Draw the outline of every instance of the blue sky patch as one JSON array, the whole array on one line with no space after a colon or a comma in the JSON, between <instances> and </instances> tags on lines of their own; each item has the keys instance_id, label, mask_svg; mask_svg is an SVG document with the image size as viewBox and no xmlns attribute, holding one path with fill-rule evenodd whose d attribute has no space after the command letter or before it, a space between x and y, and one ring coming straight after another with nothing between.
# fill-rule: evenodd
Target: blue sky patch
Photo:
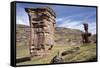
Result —
<instances>
[{"instance_id":1,"label":"blue sky patch","mask_svg":"<svg viewBox=\"0 0 100 68\"><path fill-rule=\"evenodd\" d=\"M89 26L89 32L91 32L93 34L97 33L96 32L96 7L89 7L75 6L70 6L56 5L51 5L41 4L37 4L23 3L17 3L16 6L16 20L17 24L20 24L29 25L29 21L28 16L24 9L25 8L33 8L45 6L48 6L53 9L56 14L56 26L59 27L63 27L75 29L83 30L83 25L81 25L85 22L87 22Z\"/></svg>"}]
</instances>

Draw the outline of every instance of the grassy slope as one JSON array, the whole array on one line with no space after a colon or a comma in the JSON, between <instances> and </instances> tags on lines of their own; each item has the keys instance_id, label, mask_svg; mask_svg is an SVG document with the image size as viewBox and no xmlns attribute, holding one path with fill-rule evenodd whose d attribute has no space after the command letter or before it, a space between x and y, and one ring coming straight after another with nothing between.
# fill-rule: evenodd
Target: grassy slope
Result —
<instances>
[{"instance_id":1,"label":"grassy slope","mask_svg":"<svg viewBox=\"0 0 100 68\"><path fill-rule=\"evenodd\" d=\"M70 54L64 57L65 62L74 62L87 61L94 61L96 58L96 45L94 44L87 44L80 46L80 50L74 53L75 54Z\"/></svg>"},{"instance_id":2,"label":"grassy slope","mask_svg":"<svg viewBox=\"0 0 100 68\"><path fill-rule=\"evenodd\" d=\"M57 53L59 51L61 52L69 50L75 47L75 46L79 46L79 45L76 45L72 46L65 40L67 39L71 39L69 38L73 39L77 39L78 38L79 40L80 36L80 33L82 33L78 30L63 28L56 28L55 36L55 40L58 42L55 42L59 44L56 44L53 48L51 52L50 50L50 54L44 57L40 57L42 58L38 57L33 58L31 59L33 60L20 63L16 63L19 65L26 64L24 65L29 64L41 64L50 63L51 60ZM64 62L73 62L86 61L92 59L94 59L96 56L96 48L95 44L87 44L87 47L86 45L80 46L80 49L80 50L74 53L66 55L67 56L63 56L64 61L65 60ZM17 51L16 55L17 53L17 57L29 56L29 52L28 48L29 50L28 44L29 46L29 30L28 25L26 29L26 26L21 27L23 26L19 25L17 27L17 42L18 40L17 44L16 49L17 47L16 53ZM61 42L61 44L58 43Z\"/></svg>"},{"instance_id":3,"label":"grassy slope","mask_svg":"<svg viewBox=\"0 0 100 68\"><path fill-rule=\"evenodd\" d=\"M55 45L52 50L52 52L51 50L49 55L48 53L48 55L41 58L35 57L36 58L32 58L32 61L22 62L23 63L18 63L18 65L23 64L43 64L50 63L51 59L56 55L58 51L62 51L70 48L70 47L63 46L62 48L62 45Z\"/></svg>"},{"instance_id":4,"label":"grassy slope","mask_svg":"<svg viewBox=\"0 0 100 68\"><path fill-rule=\"evenodd\" d=\"M81 49L77 51L77 52L63 56L62 57L64 60L64 62L73 62L86 61L90 61L94 59L95 57L96 59L96 45L94 44L85 44L87 45L83 45L79 47ZM50 53L49 55L42 57L41 58L37 57L33 58L31 61L21 62L23 63L18 63L18 65L22 65L31 64L49 64L52 58L56 55L59 50L61 54L63 51L67 51L77 46L73 46L61 45L55 45L53 49Z\"/></svg>"}]
</instances>

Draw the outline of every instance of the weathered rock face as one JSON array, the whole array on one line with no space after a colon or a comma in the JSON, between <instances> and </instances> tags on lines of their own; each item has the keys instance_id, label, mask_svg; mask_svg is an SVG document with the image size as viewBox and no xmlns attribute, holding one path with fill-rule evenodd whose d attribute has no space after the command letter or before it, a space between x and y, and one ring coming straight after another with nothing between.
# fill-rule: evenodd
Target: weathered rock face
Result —
<instances>
[{"instance_id":1,"label":"weathered rock face","mask_svg":"<svg viewBox=\"0 0 100 68\"><path fill-rule=\"evenodd\" d=\"M39 50L45 50L43 51L47 50L51 50L54 44L54 30L55 26L54 28L55 20L55 14L51 8L47 7L43 7L41 8L25 8L25 11L28 13L30 25L30 54L33 56L37 54Z\"/></svg>"}]
</instances>

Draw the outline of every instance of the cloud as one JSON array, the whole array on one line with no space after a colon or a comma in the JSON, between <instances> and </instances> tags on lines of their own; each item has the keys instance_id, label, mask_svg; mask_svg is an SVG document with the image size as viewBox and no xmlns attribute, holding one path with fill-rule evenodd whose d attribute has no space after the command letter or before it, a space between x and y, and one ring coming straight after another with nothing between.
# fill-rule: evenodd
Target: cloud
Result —
<instances>
[{"instance_id":1,"label":"cloud","mask_svg":"<svg viewBox=\"0 0 100 68\"><path fill-rule=\"evenodd\" d=\"M83 25L84 21L80 20L73 20L71 17L70 15L70 17L60 18L57 19L57 24L58 22L57 26L60 27L64 27L68 28L77 29L84 31ZM96 32L96 22L87 22L89 26L88 29L89 27L89 32L93 34L97 33ZM60 22L60 23L59 24L59 22Z\"/></svg>"},{"instance_id":2,"label":"cloud","mask_svg":"<svg viewBox=\"0 0 100 68\"><path fill-rule=\"evenodd\" d=\"M17 21L17 24L28 25L29 25L29 23L24 21L21 19L17 19L16 23Z\"/></svg>"},{"instance_id":3,"label":"cloud","mask_svg":"<svg viewBox=\"0 0 100 68\"><path fill-rule=\"evenodd\" d=\"M66 16L68 17L64 17L58 18L57 17L56 22L60 22L70 18L71 17L73 16Z\"/></svg>"},{"instance_id":4,"label":"cloud","mask_svg":"<svg viewBox=\"0 0 100 68\"><path fill-rule=\"evenodd\" d=\"M62 23L57 26L60 27L64 27L69 28L78 29L82 30L83 27L80 25L82 25L82 21L73 21L69 19L70 20L66 20L62 22Z\"/></svg>"},{"instance_id":5,"label":"cloud","mask_svg":"<svg viewBox=\"0 0 100 68\"><path fill-rule=\"evenodd\" d=\"M92 34L96 34L96 22L93 22L89 23L89 30Z\"/></svg>"}]
</instances>

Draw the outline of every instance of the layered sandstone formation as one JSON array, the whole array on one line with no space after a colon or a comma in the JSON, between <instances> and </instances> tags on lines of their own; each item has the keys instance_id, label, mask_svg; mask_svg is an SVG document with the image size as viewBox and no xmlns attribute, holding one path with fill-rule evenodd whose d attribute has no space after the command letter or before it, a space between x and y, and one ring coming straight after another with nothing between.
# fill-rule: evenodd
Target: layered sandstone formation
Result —
<instances>
[{"instance_id":1,"label":"layered sandstone formation","mask_svg":"<svg viewBox=\"0 0 100 68\"><path fill-rule=\"evenodd\" d=\"M47 7L44 7L40 8L25 8L25 11L28 13L30 25L30 32L31 30L30 35L30 52L31 56L38 56L43 54L41 53L48 52L46 51L51 50L54 44L54 32L55 26L54 28L55 22L55 20L56 16L54 12L51 8Z\"/></svg>"}]
</instances>

